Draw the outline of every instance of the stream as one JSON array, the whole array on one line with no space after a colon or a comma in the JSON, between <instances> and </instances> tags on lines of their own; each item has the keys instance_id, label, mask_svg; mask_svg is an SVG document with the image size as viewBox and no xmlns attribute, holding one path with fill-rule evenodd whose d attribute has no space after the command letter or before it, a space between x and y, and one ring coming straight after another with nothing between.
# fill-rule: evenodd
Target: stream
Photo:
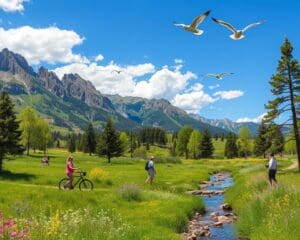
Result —
<instances>
[{"instance_id":1,"label":"stream","mask_svg":"<svg viewBox=\"0 0 300 240\"><path fill-rule=\"evenodd\" d=\"M229 212L222 209L220 209L220 207L224 202L224 193L219 195L205 196L201 196L205 204L205 208L206 210L205 214L201 220L204 221L211 221L211 219L210 214L214 212L219 212L221 216ZM222 240L220 239L228 240L232 240L236 239L235 236L235 232L234 227L232 223L227 223L229 224L223 224L223 226L219 228L215 227L210 227L210 231L212 235L211 237L202 237L199 239L205 239ZM222 173L222 181L217 181L218 177L217 178L218 174L212 175L211 174L210 181L214 184L209 186L205 189L214 191L217 190L224 190L224 189L233 185L233 180L228 173Z\"/></svg>"},{"instance_id":2,"label":"stream","mask_svg":"<svg viewBox=\"0 0 300 240\"><path fill-rule=\"evenodd\" d=\"M224 172L211 175L209 181L203 181L200 185L200 189L191 191L188 193L195 195L200 195L204 202L205 206L205 214L196 213L194 217L190 220L188 225L187 232L183 234L183 240L233 240L237 239L235 235L234 222L236 221L236 217L231 211L231 206L228 204L224 204L224 193L225 189L233 185L233 180L228 172Z\"/></svg>"}]
</instances>

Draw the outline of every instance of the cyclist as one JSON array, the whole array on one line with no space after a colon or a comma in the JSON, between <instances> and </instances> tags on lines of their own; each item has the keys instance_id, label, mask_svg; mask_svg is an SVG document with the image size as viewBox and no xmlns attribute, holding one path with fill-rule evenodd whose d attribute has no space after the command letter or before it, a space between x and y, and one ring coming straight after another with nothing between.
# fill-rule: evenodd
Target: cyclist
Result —
<instances>
[{"instance_id":1,"label":"cyclist","mask_svg":"<svg viewBox=\"0 0 300 240\"><path fill-rule=\"evenodd\" d=\"M74 168L73 161L73 156L69 156L67 159L66 166L66 172L68 179L66 186L67 187L70 189L73 189L73 174L75 170L79 170L79 168Z\"/></svg>"}]
</instances>

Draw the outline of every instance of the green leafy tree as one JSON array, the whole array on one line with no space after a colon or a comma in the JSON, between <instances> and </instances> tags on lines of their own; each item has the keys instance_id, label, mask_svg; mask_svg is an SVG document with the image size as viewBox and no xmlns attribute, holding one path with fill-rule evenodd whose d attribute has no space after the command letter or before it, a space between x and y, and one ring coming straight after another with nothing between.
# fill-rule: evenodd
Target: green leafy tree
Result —
<instances>
[{"instance_id":1,"label":"green leafy tree","mask_svg":"<svg viewBox=\"0 0 300 240\"><path fill-rule=\"evenodd\" d=\"M193 130L193 131L190 136L188 144L188 148L189 156L194 159L199 159L201 154L201 133L197 130Z\"/></svg>"},{"instance_id":2,"label":"green leafy tree","mask_svg":"<svg viewBox=\"0 0 300 240\"><path fill-rule=\"evenodd\" d=\"M100 136L97 146L97 153L100 155L106 155L108 160L108 163L111 163L111 158L121 156L122 152L121 141L120 141L118 132L115 129L113 124L112 119L108 119L107 123L101 135Z\"/></svg>"},{"instance_id":3,"label":"green leafy tree","mask_svg":"<svg viewBox=\"0 0 300 240\"><path fill-rule=\"evenodd\" d=\"M15 111L13 110L14 106L9 97L8 93L2 92L0 96L0 173L2 172L2 168L3 160L7 154L17 154L22 153L24 149L20 143L21 137L21 132L19 129L19 123L16 119Z\"/></svg>"},{"instance_id":4,"label":"green leafy tree","mask_svg":"<svg viewBox=\"0 0 300 240\"><path fill-rule=\"evenodd\" d=\"M266 153L270 146L270 142L268 141L267 134L267 127L264 122L265 121L262 121L258 130L257 136L255 137L254 142L254 147L253 152L255 156L263 156L264 158L266 157Z\"/></svg>"},{"instance_id":5,"label":"green leafy tree","mask_svg":"<svg viewBox=\"0 0 300 240\"><path fill-rule=\"evenodd\" d=\"M188 149L187 147L191 133L192 133L193 129L191 126L186 125L179 131L178 135L178 139L176 149L178 155L182 155L185 154L186 160L188 157Z\"/></svg>"},{"instance_id":6,"label":"green leafy tree","mask_svg":"<svg viewBox=\"0 0 300 240\"><path fill-rule=\"evenodd\" d=\"M124 132L122 132L119 137L120 142L121 144L122 154L126 153L128 151L129 143L128 137L126 133Z\"/></svg>"},{"instance_id":7,"label":"green leafy tree","mask_svg":"<svg viewBox=\"0 0 300 240\"><path fill-rule=\"evenodd\" d=\"M232 133L229 133L227 137L227 140L225 145L224 154L226 158L230 159L236 157L238 157L238 151L237 142L236 144L237 139L236 135Z\"/></svg>"},{"instance_id":8,"label":"green leafy tree","mask_svg":"<svg viewBox=\"0 0 300 240\"><path fill-rule=\"evenodd\" d=\"M250 155L251 151L251 131L245 126L241 128L239 134L239 155L246 158Z\"/></svg>"},{"instance_id":9,"label":"green leafy tree","mask_svg":"<svg viewBox=\"0 0 300 240\"><path fill-rule=\"evenodd\" d=\"M296 154L296 143L294 137L293 138L294 134L292 133L290 133L286 138L285 140L284 151L289 154L292 155Z\"/></svg>"},{"instance_id":10,"label":"green leafy tree","mask_svg":"<svg viewBox=\"0 0 300 240\"><path fill-rule=\"evenodd\" d=\"M45 120L41 119L37 119L36 124L33 128L32 135L32 146L35 150L36 148L45 152L43 153L45 154L48 147L51 142L52 138L52 137L49 125Z\"/></svg>"},{"instance_id":11,"label":"green leafy tree","mask_svg":"<svg viewBox=\"0 0 300 240\"><path fill-rule=\"evenodd\" d=\"M207 130L205 130L202 136L201 143L201 148L200 146L201 152L201 157L204 158L211 158L213 155L214 148L211 136Z\"/></svg>"},{"instance_id":12,"label":"green leafy tree","mask_svg":"<svg viewBox=\"0 0 300 240\"><path fill-rule=\"evenodd\" d=\"M94 130L92 123L89 123L88 127L85 133L85 146L84 148L85 152L89 153L90 157L91 155L91 154L96 152L96 138Z\"/></svg>"},{"instance_id":13,"label":"green leafy tree","mask_svg":"<svg viewBox=\"0 0 300 240\"><path fill-rule=\"evenodd\" d=\"M272 77L269 83L272 87L271 91L274 96L276 96L275 99L269 101L265 107L269 111L266 117L265 117L268 122L272 122L282 114L290 114L290 120L282 124L291 124L293 127L293 133L296 144L297 155L298 161L298 168L300 173L300 135L299 131L300 109L300 67L299 63L293 56L293 49L292 45L288 39L286 38L281 48L281 57L278 64L277 71Z\"/></svg>"},{"instance_id":14,"label":"green leafy tree","mask_svg":"<svg viewBox=\"0 0 300 240\"><path fill-rule=\"evenodd\" d=\"M20 127L22 131L21 141L26 147L27 151L27 155L29 155L29 151L32 144L32 142L34 139L34 132L36 127L37 121L37 117L36 113L34 109L30 107L26 107L22 112L21 110L20 117L21 121L20 123Z\"/></svg>"}]
</instances>

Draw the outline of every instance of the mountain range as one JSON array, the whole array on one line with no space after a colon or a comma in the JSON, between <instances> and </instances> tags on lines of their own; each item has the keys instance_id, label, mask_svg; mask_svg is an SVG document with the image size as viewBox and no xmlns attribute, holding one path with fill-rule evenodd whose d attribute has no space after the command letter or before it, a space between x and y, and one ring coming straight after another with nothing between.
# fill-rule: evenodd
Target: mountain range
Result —
<instances>
[{"instance_id":1,"label":"mountain range","mask_svg":"<svg viewBox=\"0 0 300 240\"><path fill-rule=\"evenodd\" d=\"M206 119L197 115L185 113L187 112L174 106L168 101L164 99L149 99L137 97L123 97L119 95L106 95L97 90L91 82L84 79L78 74L65 74L61 79L53 72L44 67L40 67L36 73L24 57L7 49L3 49L0 53L0 87L6 89L12 97L15 103L18 112L26 106L31 106L52 125L58 128L79 131L85 129L89 122L93 122L94 128L101 129L109 117L112 117L118 130L126 130L137 129L143 127L160 127L170 132L176 132L185 125L191 125L192 127L201 131L208 130L213 134L224 134L230 131L237 133L242 126L247 125L255 135L259 124L251 123L235 123L227 119L221 120L212 120Z\"/></svg>"}]
</instances>

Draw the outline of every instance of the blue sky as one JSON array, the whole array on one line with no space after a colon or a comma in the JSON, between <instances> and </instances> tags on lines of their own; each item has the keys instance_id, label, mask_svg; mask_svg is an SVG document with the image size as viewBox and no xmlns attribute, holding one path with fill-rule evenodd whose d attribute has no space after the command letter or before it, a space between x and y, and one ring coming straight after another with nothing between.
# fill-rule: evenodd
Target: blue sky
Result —
<instances>
[{"instance_id":1,"label":"blue sky","mask_svg":"<svg viewBox=\"0 0 300 240\"><path fill-rule=\"evenodd\" d=\"M151 98L166 98L176 106L208 118L228 118L234 120L246 118L254 119L265 112L264 105L272 97L268 81L275 71L280 54L279 49L286 35L294 45L294 55L297 59L300 54L300 47L299 43L300 33L296 26L300 24L300 1L292 0L229 0L225 1L215 0L131 0L82 1L60 0L44 1L0 0L0 48L6 47L25 56L36 69L42 64L53 70L62 78L63 73L77 72L84 78L93 82L102 93L129 95ZM211 16L231 23L237 28L241 29L252 23L266 18L267 22L246 32L244 40L236 41L229 38L230 31L212 21ZM173 25L173 21L189 24L197 16L210 9L210 16L200 25L200 29L204 30L204 34L198 37ZM203 73L234 72L232 76L224 77L221 81L211 78L203 78ZM111 73L115 69L122 70L121 74ZM94 59L99 55L98 62Z\"/></svg>"}]
</instances>

